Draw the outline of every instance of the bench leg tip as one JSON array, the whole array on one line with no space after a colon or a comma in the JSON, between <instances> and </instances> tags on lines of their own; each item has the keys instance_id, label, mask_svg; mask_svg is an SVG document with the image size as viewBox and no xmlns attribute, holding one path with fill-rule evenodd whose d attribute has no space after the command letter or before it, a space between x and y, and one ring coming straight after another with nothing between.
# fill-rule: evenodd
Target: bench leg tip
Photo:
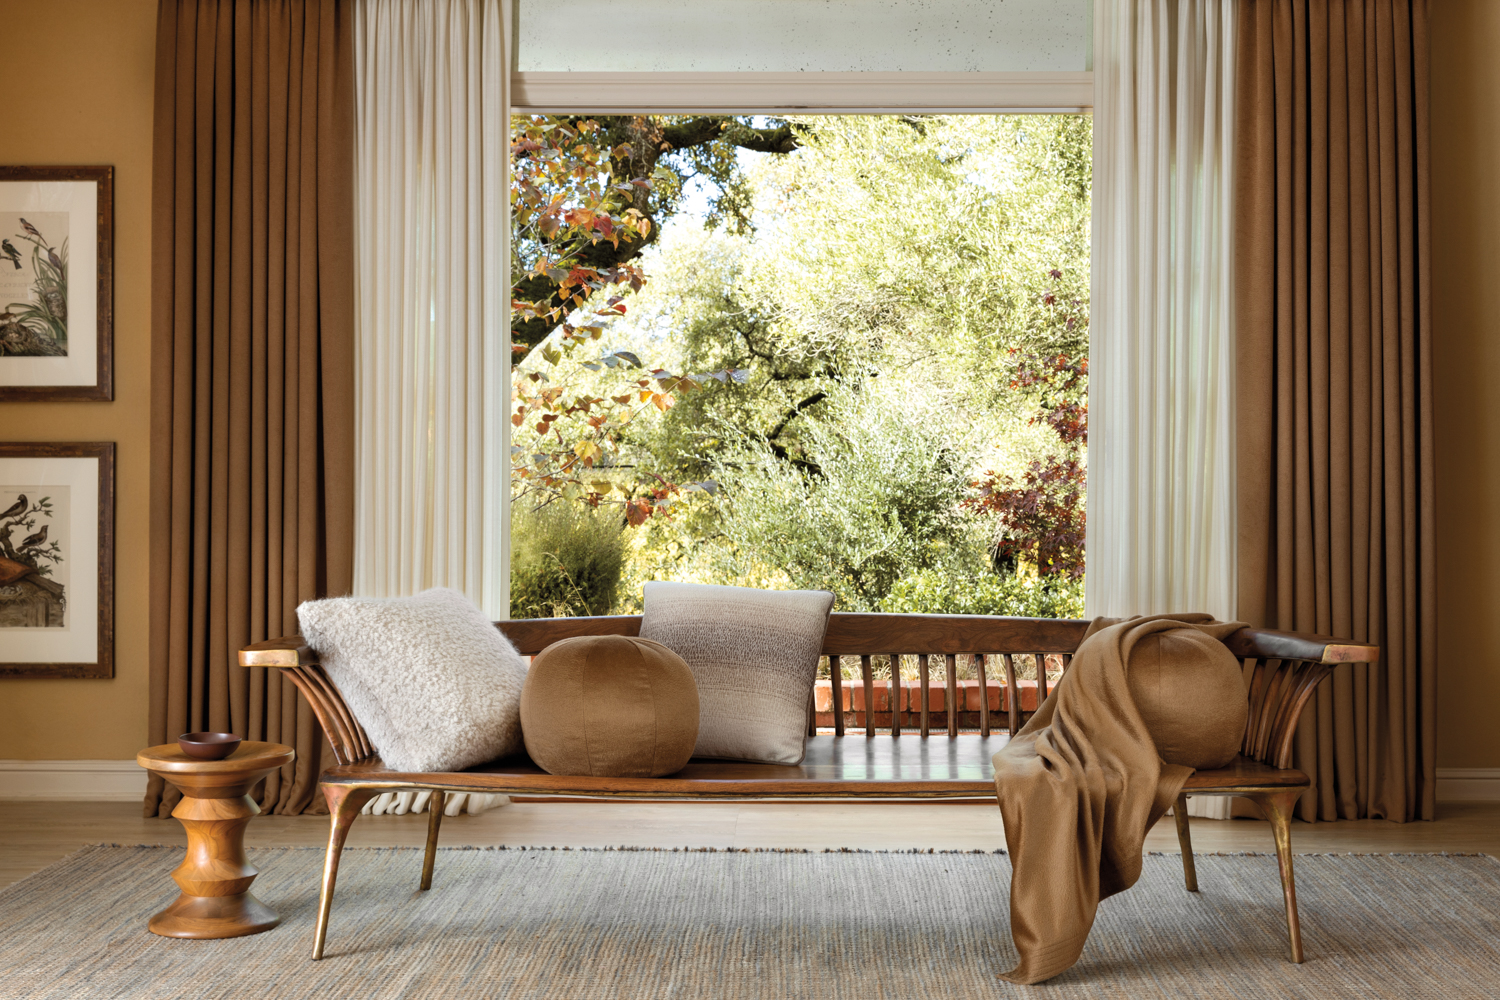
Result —
<instances>
[{"instance_id":1,"label":"bench leg tip","mask_svg":"<svg viewBox=\"0 0 1500 1000\"><path fill-rule=\"evenodd\" d=\"M322 880L312 953L312 961L322 959L341 853L353 822L357 819L364 804L376 794L376 790L354 786L325 784L321 786L329 806L330 816L330 833Z\"/></svg>"},{"instance_id":2,"label":"bench leg tip","mask_svg":"<svg viewBox=\"0 0 1500 1000\"><path fill-rule=\"evenodd\" d=\"M1291 960L1292 964L1304 964L1304 955L1296 897L1293 861L1290 838L1290 823L1296 802L1304 790L1299 788L1257 795L1252 797L1272 827L1277 851L1279 873L1281 878Z\"/></svg>"},{"instance_id":3,"label":"bench leg tip","mask_svg":"<svg viewBox=\"0 0 1500 1000\"><path fill-rule=\"evenodd\" d=\"M433 790L428 801L429 817L429 827L419 888L423 891L430 890L433 878L435 863L435 856L446 799L446 795L443 791Z\"/></svg>"},{"instance_id":4,"label":"bench leg tip","mask_svg":"<svg viewBox=\"0 0 1500 1000\"><path fill-rule=\"evenodd\" d=\"M1182 858L1186 890L1190 892L1199 892L1196 874L1195 861L1191 840L1185 793L1179 795L1174 805L1174 815Z\"/></svg>"}]
</instances>

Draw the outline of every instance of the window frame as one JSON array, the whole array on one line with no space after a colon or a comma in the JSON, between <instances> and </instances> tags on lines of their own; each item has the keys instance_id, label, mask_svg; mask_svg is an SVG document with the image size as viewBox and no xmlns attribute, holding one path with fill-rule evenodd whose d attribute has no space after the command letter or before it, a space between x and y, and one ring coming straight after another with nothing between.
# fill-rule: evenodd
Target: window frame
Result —
<instances>
[{"instance_id":1,"label":"window frame","mask_svg":"<svg viewBox=\"0 0 1500 1000\"><path fill-rule=\"evenodd\" d=\"M510 110L512 114L870 114L915 113L945 114L1088 113L1095 102L1093 71L1059 72L566 72L518 71L511 74Z\"/></svg>"}]
</instances>

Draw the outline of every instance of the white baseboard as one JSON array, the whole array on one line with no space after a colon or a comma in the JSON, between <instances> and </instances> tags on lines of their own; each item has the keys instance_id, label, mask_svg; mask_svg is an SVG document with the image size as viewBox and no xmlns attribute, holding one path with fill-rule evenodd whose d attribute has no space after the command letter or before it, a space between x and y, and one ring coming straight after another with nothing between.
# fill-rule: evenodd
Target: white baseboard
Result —
<instances>
[{"instance_id":1,"label":"white baseboard","mask_svg":"<svg viewBox=\"0 0 1500 1000\"><path fill-rule=\"evenodd\" d=\"M1436 797L1438 801L1500 801L1500 768L1438 768L1436 772L1437 780Z\"/></svg>"},{"instance_id":2,"label":"white baseboard","mask_svg":"<svg viewBox=\"0 0 1500 1000\"><path fill-rule=\"evenodd\" d=\"M132 760L0 760L0 799L111 801L141 801L146 791L147 773Z\"/></svg>"}]
</instances>

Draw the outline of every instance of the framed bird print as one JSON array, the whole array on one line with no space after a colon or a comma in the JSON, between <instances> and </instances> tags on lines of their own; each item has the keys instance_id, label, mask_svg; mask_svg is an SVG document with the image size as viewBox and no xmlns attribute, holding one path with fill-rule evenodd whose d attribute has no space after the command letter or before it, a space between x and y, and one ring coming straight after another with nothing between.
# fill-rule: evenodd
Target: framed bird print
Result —
<instances>
[{"instance_id":1,"label":"framed bird print","mask_svg":"<svg viewBox=\"0 0 1500 1000\"><path fill-rule=\"evenodd\" d=\"M0 166L0 401L106 401L112 399L112 277L113 168L109 166Z\"/></svg>"},{"instance_id":2,"label":"framed bird print","mask_svg":"<svg viewBox=\"0 0 1500 1000\"><path fill-rule=\"evenodd\" d=\"M114 443L0 443L0 676L112 678L113 674L114 475Z\"/></svg>"}]
</instances>

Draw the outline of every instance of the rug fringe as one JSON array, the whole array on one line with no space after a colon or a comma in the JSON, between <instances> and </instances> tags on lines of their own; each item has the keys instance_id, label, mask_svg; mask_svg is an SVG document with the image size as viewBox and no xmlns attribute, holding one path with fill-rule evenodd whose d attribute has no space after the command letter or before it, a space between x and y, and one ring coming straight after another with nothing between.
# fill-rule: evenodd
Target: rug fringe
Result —
<instances>
[{"instance_id":1,"label":"rug fringe","mask_svg":"<svg viewBox=\"0 0 1500 1000\"><path fill-rule=\"evenodd\" d=\"M543 845L460 845L437 848L441 851L577 852L734 853L928 855L1007 855L1007 850L910 848L906 849L807 848L731 847L654 847L625 845L594 847ZM1299 857L1422 857L1487 858L1500 864L1500 859L1484 852L1334 852L1301 851L1293 853ZM1194 851L1195 857L1275 857L1274 852L1252 851ZM181 852L181 845L163 844L124 844L112 842L100 842L83 847L168 849ZM423 847L383 845L377 846L345 847L345 851L422 851ZM251 849L311 851L323 852L325 847L308 845L267 845ZM1180 852L1152 850L1142 853L1154 857L1178 857Z\"/></svg>"}]
</instances>

